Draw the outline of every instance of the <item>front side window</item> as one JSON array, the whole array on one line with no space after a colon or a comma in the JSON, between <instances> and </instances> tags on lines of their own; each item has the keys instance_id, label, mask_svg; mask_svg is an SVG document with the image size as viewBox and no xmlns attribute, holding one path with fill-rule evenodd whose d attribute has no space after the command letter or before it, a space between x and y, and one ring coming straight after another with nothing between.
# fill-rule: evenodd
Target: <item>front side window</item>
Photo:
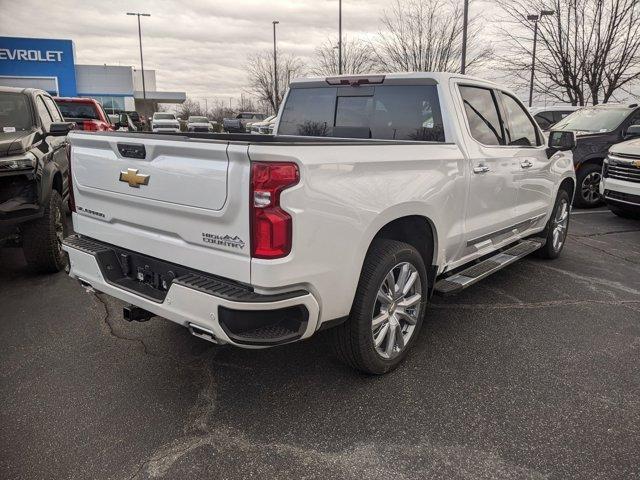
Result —
<instances>
[{"instance_id":1,"label":"front side window","mask_svg":"<svg viewBox=\"0 0 640 480\"><path fill-rule=\"evenodd\" d=\"M467 86L460 86L460 90L467 118L468 123L472 137L484 145L502 145L503 141L497 105L492 91L486 88Z\"/></svg>"},{"instance_id":2,"label":"front side window","mask_svg":"<svg viewBox=\"0 0 640 480\"><path fill-rule=\"evenodd\" d=\"M505 110L505 130L506 144L516 146L534 146L538 145L538 139L536 127L527 114L523 107L512 97L505 93L501 93L502 103Z\"/></svg>"}]
</instances>

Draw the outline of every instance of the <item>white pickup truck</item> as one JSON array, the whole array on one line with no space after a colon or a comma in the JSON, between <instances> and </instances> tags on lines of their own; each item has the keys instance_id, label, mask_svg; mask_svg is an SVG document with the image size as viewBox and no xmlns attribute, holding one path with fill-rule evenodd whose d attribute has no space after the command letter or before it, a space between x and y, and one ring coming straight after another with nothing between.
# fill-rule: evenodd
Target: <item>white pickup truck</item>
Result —
<instances>
[{"instance_id":1,"label":"white pickup truck","mask_svg":"<svg viewBox=\"0 0 640 480\"><path fill-rule=\"evenodd\" d=\"M422 73L305 79L292 82L273 136L110 133L71 132L70 164L72 173L75 235L64 240L70 259L70 275L87 287L124 300L127 320L145 320L158 315L189 328L193 335L218 343L256 349L305 339L322 329L333 327L337 351L351 366L373 374L385 373L398 365L418 336L431 293L454 294L535 250L545 258L557 258L565 242L575 181L571 149L576 145L573 132L551 132L548 147L536 122L513 94L493 83L455 74Z\"/></svg>"}]
</instances>

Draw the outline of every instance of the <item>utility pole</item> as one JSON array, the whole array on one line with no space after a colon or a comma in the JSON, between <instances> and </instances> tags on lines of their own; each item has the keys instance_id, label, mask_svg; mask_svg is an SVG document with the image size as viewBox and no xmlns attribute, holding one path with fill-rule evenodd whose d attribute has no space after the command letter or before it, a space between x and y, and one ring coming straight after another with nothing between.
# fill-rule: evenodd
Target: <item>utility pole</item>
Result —
<instances>
[{"instance_id":1,"label":"utility pole","mask_svg":"<svg viewBox=\"0 0 640 480\"><path fill-rule=\"evenodd\" d=\"M467 48L468 26L468 20L469 0L464 0L463 21L462 44L461 74L466 74L466 64Z\"/></svg>"},{"instance_id":2,"label":"utility pole","mask_svg":"<svg viewBox=\"0 0 640 480\"><path fill-rule=\"evenodd\" d=\"M146 17L150 17L150 14L142 13L132 13L130 12L126 15L133 16L137 16L138 27L139 39L140 57L141 65L142 85L143 89L143 100L147 101L146 100L146 89L144 73L143 54L141 36L141 26L140 17L142 16Z\"/></svg>"},{"instance_id":3,"label":"utility pole","mask_svg":"<svg viewBox=\"0 0 640 480\"><path fill-rule=\"evenodd\" d=\"M339 0L339 28L338 51L338 74L340 75L343 73L342 68L342 63L343 65L342 58L342 0Z\"/></svg>"},{"instance_id":4,"label":"utility pole","mask_svg":"<svg viewBox=\"0 0 640 480\"><path fill-rule=\"evenodd\" d=\"M280 22L275 20L272 22L273 26L273 34L274 68L274 106L276 116L278 113L279 100L278 99L278 82L277 61L277 57L276 34L276 26Z\"/></svg>"},{"instance_id":5,"label":"utility pole","mask_svg":"<svg viewBox=\"0 0 640 480\"><path fill-rule=\"evenodd\" d=\"M535 73L536 51L537 47L538 27L538 23L541 17L546 16L554 15L556 11L550 10L542 10L539 14L532 15L528 15L527 19L534 22L534 32L533 45L532 56L531 75L530 82L529 99L528 106L532 107Z\"/></svg>"}]
</instances>

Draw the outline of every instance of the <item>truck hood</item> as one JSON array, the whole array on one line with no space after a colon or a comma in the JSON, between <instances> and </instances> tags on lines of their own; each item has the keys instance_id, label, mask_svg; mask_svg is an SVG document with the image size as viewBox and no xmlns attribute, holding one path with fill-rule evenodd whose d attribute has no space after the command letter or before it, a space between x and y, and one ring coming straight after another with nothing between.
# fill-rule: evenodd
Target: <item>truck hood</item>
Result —
<instances>
[{"instance_id":1,"label":"truck hood","mask_svg":"<svg viewBox=\"0 0 640 480\"><path fill-rule=\"evenodd\" d=\"M17 155L25 152L34 141L35 131L18 131L12 132L0 133L0 157L4 157L12 155Z\"/></svg>"},{"instance_id":2,"label":"truck hood","mask_svg":"<svg viewBox=\"0 0 640 480\"><path fill-rule=\"evenodd\" d=\"M640 138L633 139L613 145L610 149L610 152L615 154L632 155L640 157Z\"/></svg>"}]
</instances>

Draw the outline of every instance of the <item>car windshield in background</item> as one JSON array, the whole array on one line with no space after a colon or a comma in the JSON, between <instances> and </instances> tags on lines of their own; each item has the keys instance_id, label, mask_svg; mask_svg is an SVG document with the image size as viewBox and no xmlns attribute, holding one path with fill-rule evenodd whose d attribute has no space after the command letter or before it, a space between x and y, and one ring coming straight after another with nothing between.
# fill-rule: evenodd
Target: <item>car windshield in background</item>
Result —
<instances>
[{"instance_id":1,"label":"car windshield in background","mask_svg":"<svg viewBox=\"0 0 640 480\"><path fill-rule=\"evenodd\" d=\"M99 120L100 118L97 108L93 103L81 103L60 101L56 102L61 112L62 116L66 119L90 119Z\"/></svg>"},{"instance_id":2,"label":"car windshield in background","mask_svg":"<svg viewBox=\"0 0 640 480\"><path fill-rule=\"evenodd\" d=\"M554 129L563 130L593 132L607 132L613 130L617 127L625 120L632 110L626 107L592 107L590 108L583 108L569 115L554 125Z\"/></svg>"},{"instance_id":3,"label":"car windshield in background","mask_svg":"<svg viewBox=\"0 0 640 480\"><path fill-rule=\"evenodd\" d=\"M286 102L279 128L279 135L290 135L423 141L444 141L444 131L436 86L383 86L372 87L344 87L296 88L292 89Z\"/></svg>"},{"instance_id":4,"label":"car windshield in background","mask_svg":"<svg viewBox=\"0 0 640 480\"><path fill-rule=\"evenodd\" d=\"M154 115L154 119L159 120L175 120L175 116L172 114L157 113L155 114Z\"/></svg>"},{"instance_id":5,"label":"car windshield in background","mask_svg":"<svg viewBox=\"0 0 640 480\"><path fill-rule=\"evenodd\" d=\"M208 123L208 119L205 117L189 117L188 122L193 123Z\"/></svg>"},{"instance_id":6,"label":"car windshield in background","mask_svg":"<svg viewBox=\"0 0 640 480\"><path fill-rule=\"evenodd\" d=\"M34 126L31 112L26 95L19 93L14 93L4 92L0 94L0 134L9 132L30 130Z\"/></svg>"}]
</instances>

